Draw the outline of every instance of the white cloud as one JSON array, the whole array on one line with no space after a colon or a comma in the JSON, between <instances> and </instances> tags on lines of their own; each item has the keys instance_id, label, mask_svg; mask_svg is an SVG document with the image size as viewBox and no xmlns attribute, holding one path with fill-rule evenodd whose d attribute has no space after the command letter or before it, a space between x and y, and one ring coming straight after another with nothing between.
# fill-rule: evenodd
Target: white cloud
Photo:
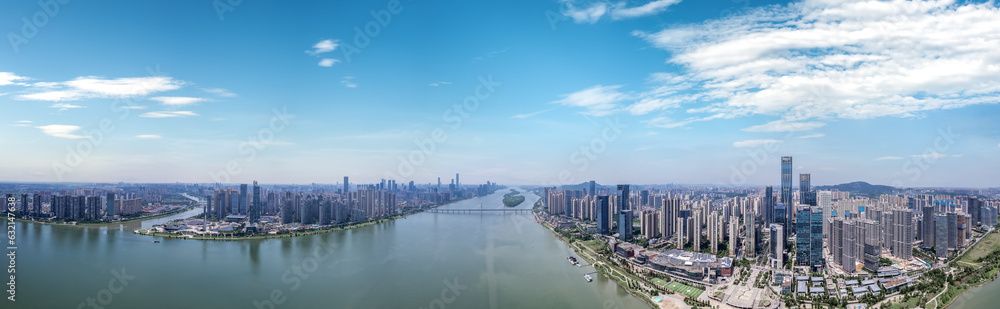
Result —
<instances>
[{"instance_id":1,"label":"white cloud","mask_svg":"<svg viewBox=\"0 0 1000 309\"><path fill-rule=\"evenodd\" d=\"M429 86L433 86L435 87L443 85L448 85L453 84L450 82L443 81L441 82L430 83Z\"/></svg>"},{"instance_id":2,"label":"white cloud","mask_svg":"<svg viewBox=\"0 0 1000 309\"><path fill-rule=\"evenodd\" d=\"M175 80L170 77L151 77L104 79L93 77L79 77L73 80L57 83L37 83L33 85L38 92L19 96L19 99L26 100L59 101L72 101L86 98L105 97L120 97L143 96L153 93L179 89L185 82Z\"/></svg>"},{"instance_id":3,"label":"white cloud","mask_svg":"<svg viewBox=\"0 0 1000 309\"><path fill-rule=\"evenodd\" d=\"M13 124L10 126L21 127L27 127L31 126L32 121L24 120L20 120L22 121L17 121Z\"/></svg>"},{"instance_id":4,"label":"white cloud","mask_svg":"<svg viewBox=\"0 0 1000 309\"><path fill-rule=\"evenodd\" d=\"M27 77L19 76L13 73L9 72L0 72L0 86L9 85L13 84L24 85L25 84L16 82L20 80L27 80Z\"/></svg>"},{"instance_id":5,"label":"white cloud","mask_svg":"<svg viewBox=\"0 0 1000 309\"><path fill-rule=\"evenodd\" d=\"M608 4L601 2L596 2L585 8L578 8L573 4L574 0L562 0L565 7L563 14L568 17L572 18L575 23L596 23L608 11Z\"/></svg>"},{"instance_id":6,"label":"white cloud","mask_svg":"<svg viewBox=\"0 0 1000 309\"><path fill-rule=\"evenodd\" d=\"M353 76L346 76L341 80L341 84L349 88L356 88L359 86L352 81L356 78Z\"/></svg>"},{"instance_id":7,"label":"white cloud","mask_svg":"<svg viewBox=\"0 0 1000 309\"><path fill-rule=\"evenodd\" d=\"M329 39L320 41L314 45L312 50L308 50L305 52L314 55L334 51L339 45L339 40L334 40Z\"/></svg>"},{"instance_id":8,"label":"white cloud","mask_svg":"<svg viewBox=\"0 0 1000 309\"><path fill-rule=\"evenodd\" d=\"M164 118L181 117L194 116L198 116L198 114L190 111L158 111L156 112L149 112L139 115L140 117L151 118Z\"/></svg>"},{"instance_id":9,"label":"white cloud","mask_svg":"<svg viewBox=\"0 0 1000 309\"><path fill-rule=\"evenodd\" d=\"M136 110L148 108L146 106L130 105L125 105L127 106L123 106L120 108L129 109L134 109Z\"/></svg>"},{"instance_id":10,"label":"white cloud","mask_svg":"<svg viewBox=\"0 0 1000 309\"><path fill-rule=\"evenodd\" d=\"M226 89L220 88L203 88L203 90L209 93L211 93L221 97L235 97L238 96L234 93L233 93Z\"/></svg>"},{"instance_id":11,"label":"white cloud","mask_svg":"<svg viewBox=\"0 0 1000 309\"><path fill-rule=\"evenodd\" d=\"M902 157L892 156L886 156L884 157L880 157L873 160L879 161L886 160L900 160L904 159Z\"/></svg>"},{"instance_id":12,"label":"white cloud","mask_svg":"<svg viewBox=\"0 0 1000 309\"><path fill-rule=\"evenodd\" d=\"M66 111L64 110L79 108L83 108L83 106L75 105L67 103L56 103L50 106L52 108L57 108L59 112L60 111Z\"/></svg>"},{"instance_id":13,"label":"white cloud","mask_svg":"<svg viewBox=\"0 0 1000 309\"><path fill-rule=\"evenodd\" d=\"M632 7L628 7L626 2L622 1L611 4L607 1L593 1L559 0L564 6L562 14L577 23L588 23L592 24L598 22L604 15L610 15L613 20L627 19L652 15L665 11L669 7L682 1L683 0L656 0ZM578 2L589 2L580 4L578 8Z\"/></svg>"},{"instance_id":14,"label":"white cloud","mask_svg":"<svg viewBox=\"0 0 1000 309\"><path fill-rule=\"evenodd\" d=\"M523 114L519 114L512 116L512 118L517 119L524 119L529 118L548 111L552 109L544 109L546 110L542 110L534 112Z\"/></svg>"},{"instance_id":15,"label":"white cloud","mask_svg":"<svg viewBox=\"0 0 1000 309\"><path fill-rule=\"evenodd\" d=\"M607 86L598 85L576 92L563 95L563 99L554 102L562 105L574 107L581 107L587 109L583 114L598 116L604 116L615 112L619 108L618 103L628 99L628 95L617 90L623 86L619 85Z\"/></svg>"},{"instance_id":16,"label":"white cloud","mask_svg":"<svg viewBox=\"0 0 1000 309\"><path fill-rule=\"evenodd\" d=\"M147 134L145 135L138 135L134 136L137 138L144 139L159 139L163 137L159 135L153 135Z\"/></svg>"},{"instance_id":17,"label":"white cloud","mask_svg":"<svg viewBox=\"0 0 1000 309\"><path fill-rule=\"evenodd\" d=\"M918 155L912 155L912 157L928 159L937 159L941 158L948 157L948 155L939 153L937 152L928 152L930 153L926 153Z\"/></svg>"},{"instance_id":18,"label":"white cloud","mask_svg":"<svg viewBox=\"0 0 1000 309\"><path fill-rule=\"evenodd\" d=\"M786 5L759 7L740 14L696 24L673 26L658 32L633 32L654 46L669 51L668 64L682 68L675 79L655 80L649 90L635 93L636 101L626 108L636 116L656 111L683 108L691 122L707 119L729 119L754 115L778 116L783 122L806 124L785 126L781 122L746 128L763 132L780 128L803 129L820 127L818 119L869 119L881 117L912 117L928 111L957 108L975 104L994 104L1000 102L1000 37L1000 11L995 3L914 0L910 1L852 1L807 0ZM675 97L685 94L700 94L678 102Z\"/></svg>"},{"instance_id":19,"label":"white cloud","mask_svg":"<svg viewBox=\"0 0 1000 309\"><path fill-rule=\"evenodd\" d=\"M180 106L192 104L200 102L206 100L202 98L186 97L154 97L150 100L160 101L163 105L174 106Z\"/></svg>"},{"instance_id":20,"label":"white cloud","mask_svg":"<svg viewBox=\"0 0 1000 309\"><path fill-rule=\"evenodd\" d=\"M796 137L796 139L807 139L824 137L826 135L822 133L818 133L818 134L805 135Z\"/></svg>"},{"instance_id":21,"label":"white cloud","mask_svg":"<svg viewBox=\"0 0 1000 309\"><path fill-rule=\"evenodd\" d=\"M825 126L825 123L821 122L791 122L783 120L775 120L777 121L772 121L765 124L753 126L741 130L751 132L779 132L802 131L806 131Z\"/></svg>"},{"instance_id":22,"label":"white cloud","mask_svg":"<svg viewBox=\"0 0 1000 309\"><path fill-rule=\"evenodd\" d=\"M340 62L340 60L328 58L323 58L318 64L319 66L326 67L330 67L334 65L335 64Z\"/></svg>"},{"instance_id":23,"label":"white cloud","mask_svg":"<svg viewBox=\"0 0 1000 309\"><path fill-rule=\"evenodd\" d=\"M613 9L611 13L612 19L622 19L646 16L656 14L662 12L668 8L668 7L681 2L681 0L655 0L640 6L630 7L625 7L625 2L619 2Z\"/></svg>"},{"instance_id":24,"label":"white cloud","mask_svg":"<svg viewBox=\"0 0 1000 309\"><path fill-rule=\"evenodd\" d=\"M733 146L738 148L749 147L753 147L767 144L780 143L784 140L764 139L756 139L754 140L748 140L733 142Z\"/></svg>"},{"instance_id":25,"label":"white cloud","mask_svg":"<svg viewBox=\"0 0 1000 309\"><path fill-rule=\"evenodd\" d=\"M81 128L80 126L68 125L47 125L45 126L38 126L37 128L41 130L45 134L55 137L73 139L79 139L86 138L86 136L74 134L73 133Z\"/></svg>"}]
</instances>

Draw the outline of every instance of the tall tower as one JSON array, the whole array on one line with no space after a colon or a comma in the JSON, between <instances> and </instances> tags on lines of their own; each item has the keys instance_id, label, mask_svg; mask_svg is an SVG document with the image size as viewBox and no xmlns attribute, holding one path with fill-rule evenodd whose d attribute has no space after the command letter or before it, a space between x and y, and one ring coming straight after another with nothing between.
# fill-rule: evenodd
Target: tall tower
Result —
<instances>
[{"instance_id":1,"label":"tall tower","mask_svg":"<svg viewBox=\"0 0 1000 309\"><path fill-rule=\"evenodd\" d=\"M597 222L598 230L601 235L608 235L610 232L610 221L609 214L610 216L609 207L609 196L605 195L600 195L602 196L597 196Z\"/></svg>"},{"instance_id":2,"label":"tall tower","mask_svg":"<svg viewBox=\"0 0 1000 309\"><path fill-rule=\"evenodd\" d=\"M253 181L253 189L252 204L249 209L248 217L251 223L259 223L261 214L260 201L260 188L257 181Z\"/></svg>"},{"instance_id":3,"label":"tall tower","mask_svg":"<svg viewBox=\"0 0 1000 309\"><path fill-rule=\"evenodd\" d=\"M781 159L781 201L788 210L794 209L792 202L792 156L783 156ZM795 231L795 227L792 223L791 217L792 219L791 211L787 211L782 218L775 218L785 225L784 226L786 235L793 234Z\"/></svg>"},{"instance_id":4,"label":"tall tower","mask_svg":"<svg viewBox=\"0 0 1000 309\"><path fill-rule=\"evenodd\" d=\"M460 188L460 177L459 173L456 173L455 184L456 182L456 188Z\"/></svg>"},{"instance_id":5,"label":"tall tower","mask_svg":"<svg viewBox=\"0 0 1000 309\"><path fill-rule=\"evenodd\" d=\"M115 195L113 192L109 192L108 194L107 192L106 205L106 215L110 219L115 216Z\"/></svg>"},{"instance_id":6,"label":"tall tower","mask_svg":"<svg viewBox=\"0 0 1000 309\"><path fill-rule=\"evenodd\" d=\"M346 195L349 191L349 178L348 176L344 176L343 186L343 190L342 193ZM440 178L439 180L439 187L440 185Z\"/></svg>"},{"instance_id":7,"label":"tall tower","mask_svg":"<svg viewBox=\"0 0 1000 309\"><path fill-rule=\"evenodd\" d=\"M593 180L592 179L589 183L589 193L591 196L595 196L596 194L596 182Z\"/></svg>"},{"instance_id":8,"label":"tall tower","mask_svg":"<svg viewBox=\"0 0 1000 309\"><path fill-rule=\"evenodd\" d=\"M765 191L763 204L764 214L764 222L765 226L774 223L774 210L775 204L773 194L773 187L769 185L765 187Z\"/></svg>"},{"instance_id":9,"label":"tall tower","mask_svg":"<svg viewBox=\"0 0 1000 309\"><path fill-rule=\"evenodd\" d=\"M248 187L247 184L241 184L240 189L238 201L238 209L234 210L234 213L239 214L246 214L248 206L247 199L247 191Z\"/></svg>"}]
</instances>

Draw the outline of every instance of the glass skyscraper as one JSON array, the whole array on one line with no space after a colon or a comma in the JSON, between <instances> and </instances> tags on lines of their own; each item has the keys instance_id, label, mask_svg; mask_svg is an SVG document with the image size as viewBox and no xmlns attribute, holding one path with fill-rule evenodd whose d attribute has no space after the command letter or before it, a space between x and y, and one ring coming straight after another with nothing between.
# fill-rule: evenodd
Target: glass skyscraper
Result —
<instances>
[{"instance_id":1,"label":"glass skyscraper","mask_svg":"<svg viewBox=\"0 0 1000 309\"><path fill-rule=\"evenodd\" d=\"M792 156L785 156L781 158L781 202L787 207L792 207ZM790 211L780 218L776 217L776 220L780 220L784 225L786 235L795 233L795 227L792 223Z\"/></svg>"},{"instance_id":2,"label":"glass skyscraper","mask_svg":"<svg viewBox=\"0 0 1000 309\"><path fill-rule=\"evenodd\" d=\"M596 201L597 205L597 222L598 232L602 235L607 235L610 233L609 202L609 196L605 195L601 195L603 196L598 196Z\"/></svg>"}]
</instances>

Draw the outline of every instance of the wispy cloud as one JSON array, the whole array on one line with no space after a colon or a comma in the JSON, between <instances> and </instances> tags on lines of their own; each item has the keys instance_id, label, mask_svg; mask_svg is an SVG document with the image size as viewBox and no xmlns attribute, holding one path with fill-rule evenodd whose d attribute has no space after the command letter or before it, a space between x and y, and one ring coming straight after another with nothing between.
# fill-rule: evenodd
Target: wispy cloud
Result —
<instances>
[{"instance_id":1,"label":"wispy cloud","mask_svg":"<svg viewBox=\"0 0 1000 309\"><path fill-rule=\"evenodd\" d=\"M357 84L352 81L356 78L353 76L346 76L341 80L341 84L349 88L357 88L358 86Z\"/></svg>"},{"instance_id":2,"label":"wispy cloud","mask_svg":"<svg viewBox=\"0 0 1000 309\"><path fill-rule=\"evenodd\" d=\"M163 105L174 106L180 106L192 104L200 102L206 100L202 98L186 97L154 97L150 100L160 101Z\"/></svg>"},{"instance_id":3,"label":"wispy cloud","mask_svg":"<svg viewBox=\"0 0 1000 309\"><path fill-rule=\"evenodd\" d=\"M234 93L229 91L229 90L221 88L203 88L203 90L209 93L222 97L235 97L238 96Z\"/></svg>"},{"instance_id":4,"label":"wispy cloud","mask_svg":"<svg viewBox=\"0 0 1000 309\"><path fill-rule=\"evenodd\" d=\"M629 99L628 95L617 90L623 86L619 85L606 86L598 85L576 92L563 95L563 99L554 102L565 106L576 107L581 107L587 110L583 113L587 115L600 116L608 115L616 111L619 107L619 103Z\"/></svg>"},{"instance_id":5,"label":"wispy cloud","mask_svg":"<svg viewBox=\"0 0 1000 309\"><path fill-rule=\"evenodd\" d=\"M777 121L772 121L765 124L753 126L742 129L743 131L752 132L778 132L801 131L805 131L814 129L825 126L826 124L822 122L791 122L784 120L775 120Z\"/></svg>"},{"instance_id":6,"label":"wispy cloud","mask_svg":"<svg viewBox=\"0 0 1000 309\"><path fill-rule=\"evenodd\" d=\"M430 83L429 86L437 87L438 86L444 85L448 85L452 84L452 82L440 81L442 82L438 82Z\"/></svg>"},{"instance_id":7,"label":"wispy cloud","mask_svg":"<svg viewBox=\"0 0 1000 309\"><path fill-rule=\"evenodd\" d=\"M33 121L24 120L20 120L22 121L17 121L13 124L10 126L21 127L30 127L32 122Z\"/></svg>"},{"instance_id":8,"label":"wispy cloud","mask_svg":"<svg viewBox=\"0 0 1000 309\"><path fill-rule=\"evenodd\" d=\"M13 84L24 85L23 83L19 83L16 81L23 80L27 80L27 77L19 76L13 73L9 72L0 72L0 86L11 85Z\"/></svg>"},{"instance_id":9,"label":"wispy cloud","mask_svg":"<svg viewBox=\"0 0 1000 309\"><path fill-rule=\"evenodd\" d=\"M71 125L47 125L45 126L38 126L37 128L41 130L45 134L55 137L71 139L79 139L86 138L86 136L74 134L74 132L78 131L82 127Z\"/></svg>"},{"instance_id":10,"label":"wispy cloud","mask_svg":"<svg viewBox=\"0 0 1000 309\"><path fill-rule=\"evenodd\" d=\"M308 50L305 52L313 56L323 53L334 51L339 45L339 41L337 40L325 39L327 40L322 40L312 46L312 50Z\"/></svg>"},{"instance_id":11,"label":"wispy cloud","mask_svg":"<svg viewBox=\"0 0 1000 309\"><path fill-rule=\"evenodd\" d=\"M1000 101L1000 70L996 69L996 51L1000 49L1000 12L994 3L939 1L830 1L808 0L781 6L768 6L749 10L740 14L695 24L673 26L658 32L633 32L637 36L670 53L668 62L683 68L683 78L690 83L681 92L702 93L702 97L686 103L688 113L714 115L727 119L752 115L776 115L790 123L829 118L866 119L889 116L912 117L923 111L957 108L974 104L988 104ZM670 98L669 94L650 98ZM765 124L758 129L768 131Z\"/></svg>"},{"instance_id":12,"label":"wispy cloud","mask_svg":"<svg viewBox=\"0 0 1000 309\"><path fill-rule=\"evenodd\" d=\"M807 139L824 137L826 135L822 133L818 133L818 134L805 135L796 137L796 139Z\"/></svg>"},{"instance_id":13,"label":"wispy cloud","mask_svg":"<svg viewBox=\"0 0 1000 309\"><path fill-rule=\"evenodd\" d=\"M512 118L519 119L524 119L529 118L548 111L552 109L543 109L545 110L541 110L529 113L523 114L519 114L512 116Z\"/></svg>"},{"instance_id":14,"label":"wispy cloud","mask_svg":"<svg viewBox=\"0 0 1000 309\"><path fill-rule=\"evenodd\" d=\"M67 103L56 103L54 104L49 107L58 109L58 111L63 111L71 109L82 108L83 108L83 106L75 105Z\"/></svg>"},{"instance_id":15,"label":"wispy cloud","mask_svg":"<svg viewBox=\"0 0 1000 309\"><path fill-rule=\"evenodd\" d=\"M148 108L146 106L132 105L125 105L127 106L123 106L120 108L127 109L132 109L137 110L144 109Z\"/></svg>"},{"instance_id":16,"label":"wispy cloud","mask_svg":"<svg viewBox=\"0 0 1000 309\"><path fill-rule=\"evenodd\" d=\"M780 143L784 140L766 139L755 139L753 140L748 140L733 142L733 146L738 148L749 147L753 147L768 144Z\"/></svg>"},{"instance_id":17,"label":"wispy cloud","mask_svg":"<svg viewBox=\"0 0 1000 309\"><path fill-rule=\"evenodd\" d=\"M657 14L664 11L669 7L682 1L680 0L654 0L641 5L630 7L623 1L612 4L607 1L590 1L568 0L559 0L563 6L563 15L570 18L577 23L588 23L593 24L600 20L604 15L610 15L612 20L617 20L647 16Z\"/></svg>"},{"instance_id":18,"label":"wispy cloud","mask_svg":"<svg viewBox=\"0 0 1000 309\"><path fill-rule=\"evenodd\" d=\"M937 159L941 158L948 157L948 155L939 153L937 152L932 152L923 154L916 155L912 155L912 157L928 159Z\"/></svg>"},{"instance_id":19,"label":"wispy cloud","mask_svg":"<svg viewBox=\"0 0 1000 309\"><path fill-rule=\"evenodd\" d=\"M322 67L330 67L334 65L335 64L340 62L340 60L329 58L324 58L319 61L318 65Z\"/></svg>"},{"instance_id":20,"label":"wispy cloud","mask_svg":"<svg viewBox=\"0 0 1000 309\"><path fill-rule=\"evenodd\" d=\"M878 161L889 160L900 160L904 159L903 157L893 156L885 156L883 157L875 158L874 160Z\"/></svg>"},{"instance_id":21,"label":"wispy cloud","mask_svg":"<svg viewBox=\"0 0 1000 309\"><path fill-rule=\"evenodd\" d=\"M147 134L145 135L137 135L134 137L141 139L159 139L163 137L159 135L155 135Z\"/></svg>"},{"instance_id":22,"label":"wispy cloud","mask_svg":"<svg viewBox=\"0 0 1000 309\"><path fill-rule=\"evenodd\" d=\"M612 19L622 19L633 18L657 14L664 11L669 7L682 1L680 0L656 0L645 4L633 7L626 7L625 2L619 2L612 8L611 13Z\"/></svg>"},{"instance_id":23,"label":"wispy cloud","mask_svg":"<svg viewBox=\"0 0 1000 309\"><path fill-rule=\"evenodd\" d=\"M148 77L105 79L94 77L79 77L70 81L55 83L37 83L32 86L36 92L18 96L18 99L25 100L58 101L70 101L88 98L145 96L153 93L179 89L185 83L168 77Z\"/></svg>"},{"instance_id":24,"label":"wispy cloud","mask_svg":"<svg viewBox=\"0 0 1000 309\"><path fill-rule=\"evenodd\" d=\"M507 52L507 51L506 47L505 49L492 51L482 56L475 57L474 60L477 61L481 61L488 58L491 58L497 55Z\"/></svg>"},{"instance_id":25,"label":"wispy cloud","mask_svg":"<svg viewBox=\"0 0 1000 309\"><path fill-rule=\"evenodd\" d=\"M154 112L149 112L139 115L140 117L151 118L168 118L179 117L198 116L198 114L190 111L158 111Z\"/></svg>"}]
</instances>

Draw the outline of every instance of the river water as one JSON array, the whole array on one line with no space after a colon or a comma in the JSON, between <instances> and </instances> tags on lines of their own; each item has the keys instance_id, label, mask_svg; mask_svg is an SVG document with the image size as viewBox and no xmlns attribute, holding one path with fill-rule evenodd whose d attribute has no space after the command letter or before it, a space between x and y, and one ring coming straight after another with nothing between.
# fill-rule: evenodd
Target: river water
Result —
<instances>
[{"instance_id":1,"label":"river water","mask_svg":"<svg viewBox=\"0 0 1000 309\"><path fill-rule=\"evenodd\" d=\"M88 298L104 308L592 308L645 308L649 307L610 281L595 273L593 282L586 282L583 274L594 271L592 267L577 268L565 260L573 251L543 227L533 222L531 214L450 214L420 213L406 218L345 231L300 237L249 241L209 241L155 238L133 234L132 230L200 213L200 208L170 217L105 227L69 227L17 222L17 302L3 302L3 308L90 308ZM491 195L450 204L443 208L502 208L503 189ZM539 196L523 191L527 200L517 208L530 208Z\"/></svg>"}]
</instances>

